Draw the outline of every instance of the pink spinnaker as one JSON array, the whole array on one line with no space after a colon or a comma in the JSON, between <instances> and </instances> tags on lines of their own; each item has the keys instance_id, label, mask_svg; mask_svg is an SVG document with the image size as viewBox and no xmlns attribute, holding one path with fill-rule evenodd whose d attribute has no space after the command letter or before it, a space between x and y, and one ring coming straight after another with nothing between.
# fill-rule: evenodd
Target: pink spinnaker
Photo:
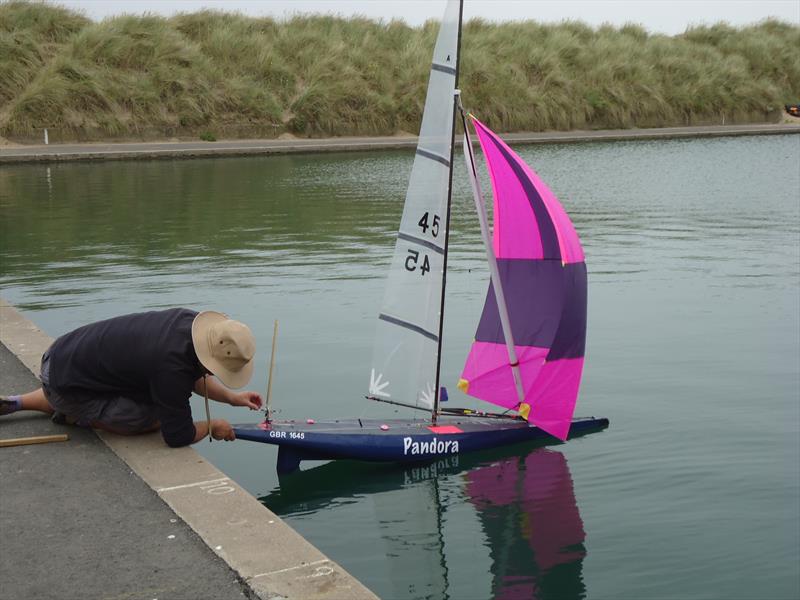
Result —
<instances>
[{"instance_id":1,"label":"pink spinnaker","mask_svg":"<svg viewBox=\"0 0 800 600\"><path fill-rule=\"evenodd\" d=\"M470 395L506 408L514 409L537 426L562 440L567 439L580 384L585 351L587 283L584 253L574 226L554 194L531 168L493 132L473 117L473 121L490 175L494 206L494 229L492 242L507 306L525 397L521 403L517 394L494 291L491 284L473 345L466 361L459 387Z\"/></svg>"}]
</instances>

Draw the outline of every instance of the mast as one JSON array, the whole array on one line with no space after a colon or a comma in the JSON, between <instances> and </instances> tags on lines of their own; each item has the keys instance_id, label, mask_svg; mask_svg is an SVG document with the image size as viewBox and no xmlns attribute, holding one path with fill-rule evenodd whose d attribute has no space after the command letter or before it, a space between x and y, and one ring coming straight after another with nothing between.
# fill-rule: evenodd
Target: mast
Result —
<instances>
[{"instance_id":1,"label":"mast","mask_svg":"<svg viewBox=\"0 0 800 600\"><path fill-rule=\"evenodd\" d=\"M432 410L432 422L436 424L441 398L440 376L441 372L442 345L446 290L446 281L449 241L451 217L453 167L455 132L457 113L460 98L459 81L461 50L461 43L463 16L463 0L460 0L459 5L458 30L456 52L455 92L453 99L452 126L450 143L449 174L446 215L444 250L443 259L441 297L440 306L435 385L434 392L434 402Z\"/></svg>"}]
</instances>

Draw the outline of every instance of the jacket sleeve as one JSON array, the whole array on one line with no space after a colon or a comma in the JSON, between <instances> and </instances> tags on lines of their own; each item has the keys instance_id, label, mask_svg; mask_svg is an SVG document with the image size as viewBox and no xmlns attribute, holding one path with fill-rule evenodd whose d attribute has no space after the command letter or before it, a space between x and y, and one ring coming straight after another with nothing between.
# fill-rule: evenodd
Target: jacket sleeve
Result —
<instances>
[{"instance_id":1,"label":"jacket sleeve","mask_svg":"<svg viewBox=\"0 0 800 600\"><path fill-rule=\"evenodd\" d=\"M161 425L162 436L167 445L171 447L178 447L190 445L194 440L196 433L189 400L191 395L194 382L191 376L183 373L159 373L150 382L150 395L156 406L156 413Z\"/></svg>"}]
</instances>

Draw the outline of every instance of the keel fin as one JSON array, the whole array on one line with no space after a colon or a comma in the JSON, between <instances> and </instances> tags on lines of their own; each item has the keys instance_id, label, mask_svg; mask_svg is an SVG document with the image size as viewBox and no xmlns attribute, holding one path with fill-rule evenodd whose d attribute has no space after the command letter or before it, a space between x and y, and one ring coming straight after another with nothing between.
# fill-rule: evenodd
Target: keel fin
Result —
<instances>
[{"instance_id":1,"label":"keel fin","mask_svg":"<svg viewBox=\"0 0 800 600\"><path fill-rule=\"evenodd\" d=\"M294 450L286 446L279 446L277 461L277 471L279 475L289 474L299 469L301 458L300 454Z\"/></svg>"}]
</instances>

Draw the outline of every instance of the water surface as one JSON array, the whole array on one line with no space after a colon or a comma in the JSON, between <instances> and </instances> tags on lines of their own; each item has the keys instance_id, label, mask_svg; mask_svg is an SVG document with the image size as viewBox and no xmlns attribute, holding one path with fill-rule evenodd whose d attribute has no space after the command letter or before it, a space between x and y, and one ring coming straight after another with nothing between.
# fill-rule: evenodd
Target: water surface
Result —
<instances>
[{"instance_id":1,"label":"water surface","mask_svg":"<svg viewBox=\"0 0 800 600\"><path fill-rule=\"evenodd\" d=\"M387 598L797 598L800 594L800 199L800 136L784 136L525 147L518 149L561 198L584 242L590 279L587 360L577 414L610 417L612 426L605 432L549 448L523 446L492 453L453 458L413 468L325 464L279 482L274 472L276 449L258 444L198 443L199 450L380 595ZM254 387L264 390L273 319L281 321L273 396L282 418L394 415L391 408L365 402L372 336L412 158L411 152L144 162L13 166L0 168L0 247L2 295L54 337L88 321L132 311L180 305L224 311L252 325L259 343ZM443 373L453 405L478 406L454 388L482 306L487 276L465 175L457 161ZM256 414L214 405L214 415L235 421L258 420Z\"/></svg>"}]
</instances>

